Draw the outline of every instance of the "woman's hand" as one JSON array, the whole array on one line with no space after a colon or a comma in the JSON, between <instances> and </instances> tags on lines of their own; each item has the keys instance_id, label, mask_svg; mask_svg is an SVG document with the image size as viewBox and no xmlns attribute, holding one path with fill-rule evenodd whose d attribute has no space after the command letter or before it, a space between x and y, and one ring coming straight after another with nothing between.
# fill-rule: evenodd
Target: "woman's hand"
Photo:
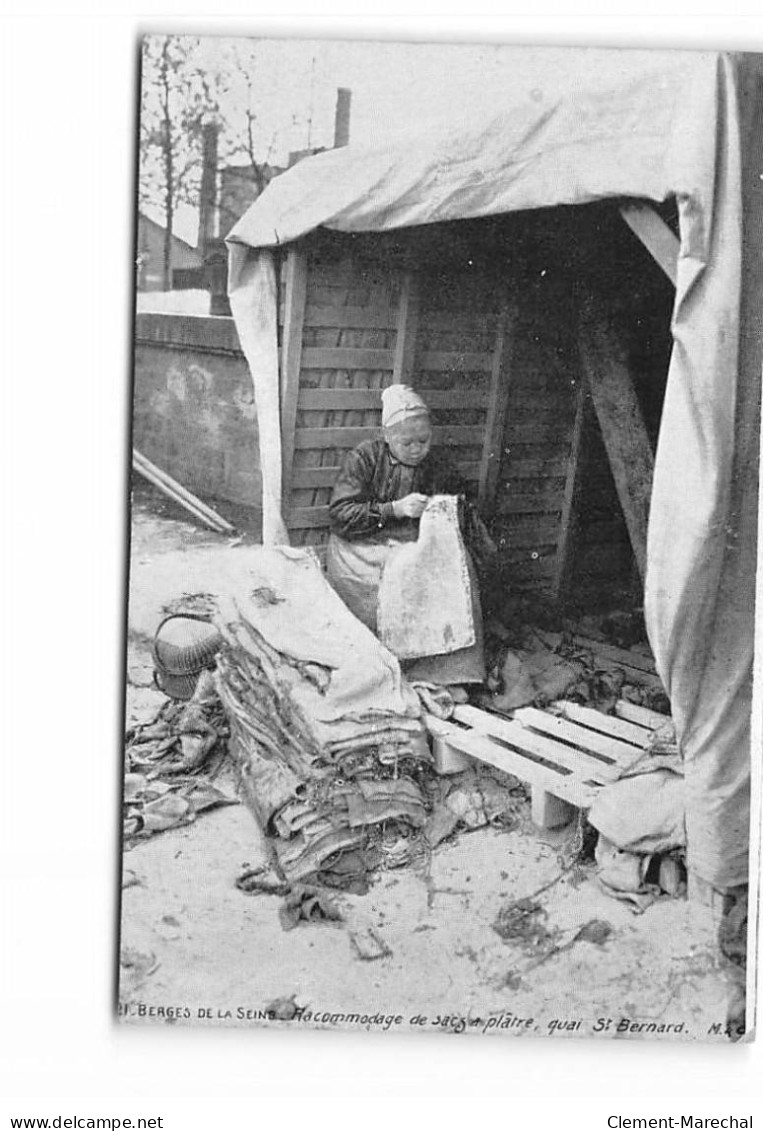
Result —
<instances>
[{"instance_id":1,"label":"woman's hand","mask_svg":"<svg viewBox=\"0 0 763 1131\"><path fill-rule=\"evenodd\" d=\"M392 505L394 514L396 518L410 518L415 519L420 517L424 510L428 501L428 496L418 493L412 493L399 500L394 501Z\"/></svg>"}]
</instances>

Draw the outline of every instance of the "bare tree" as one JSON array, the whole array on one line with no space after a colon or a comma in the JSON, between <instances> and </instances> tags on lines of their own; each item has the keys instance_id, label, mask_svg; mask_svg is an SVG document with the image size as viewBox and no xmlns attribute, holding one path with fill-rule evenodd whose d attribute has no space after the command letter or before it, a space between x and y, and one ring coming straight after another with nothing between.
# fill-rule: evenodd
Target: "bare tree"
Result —
<instances>
[{"instance_id":1,"label":"bare tree","mask_svg":"<svg viewBox=\"0 0 763 1131\"><path fill-rule=\"evenodd\" d=\"M228 146L230 157L243 156L249 166L251 178L259 195L267 185L267 170L276 142L276 131L271 131L268 137L262 127L256 108L255 73L256 64L253 52L240 44L233 44L230 51L230 65L233 75L239 79L245 89L245 98L241 100L237 118L228 122Z\"/></svg>"},{"instance_id":2,"label":"bare tree","mask_svg":"<svg viewBox=\"0 0 763 1131\"><path fill-rule=\"evenodd\" d=\"M312 112L312 92L307 78L314 73L314 65L307 71L304 54L300 65L280 44L250 39L226 40L218 51L218 65L216 69L216 95L220 109L220 165L227 168L230 193L227 200L228 210L221 210L221 221L231 223L238 219L244 207L263 192L274 177L288 166L291 149L305 150L308 145ZM326 123L321 121L322 134L326 134Z\"/></svg>"},{"instance_id":3,"label":"bare tree","mask_svg":"<svg viewBox=\"0 0 763 1131\"><path fill-rule=\"evenodd\" d=\"M251 39L201 39L184 36L147 36L143 42L140 160L140 203L161 210L164 220L163 288L171 287L172 235L178 204L202 205L202 220L222 204L217 198L217 174L227 168L233 186L238 181L243 190L239 200L234 187L227 215L219 214L224 224L236 222L244 208L265 189L274 175L282 170L273 166L274 153L280 150L279 163L289 163L283 156L289 137L301 138L307 146L312 134L315 60L311 61L309 86L305 83L289 114L284 112L284 98L278 96L288 59L273 43ZM207 153L216 149L219 161L216 174L203 176L204 133L207 137ZM216 126L215 146L209 146L209 125L213 121ZM209 232L202 232L202 246ZM294 97L293 73L290 96Z\"/></svg>"},{"instance_id":4,"label":"bare tree","mask_svg":"<svg viewBox=\"0 0 763 1131\"><path fill-rule=\"evenodd\" d=\"M195 59L198 40L187 37L169 36L159 37L149 36L144 39L142 56L140 162L140 202L161 208L164 219L163 286L167 291L171 286L172 240L176 207L180 203L198 204L201 176L201 141L203 126L208 115L216 111L217 105L211 85Z\"/></svg>"}]
</instances>

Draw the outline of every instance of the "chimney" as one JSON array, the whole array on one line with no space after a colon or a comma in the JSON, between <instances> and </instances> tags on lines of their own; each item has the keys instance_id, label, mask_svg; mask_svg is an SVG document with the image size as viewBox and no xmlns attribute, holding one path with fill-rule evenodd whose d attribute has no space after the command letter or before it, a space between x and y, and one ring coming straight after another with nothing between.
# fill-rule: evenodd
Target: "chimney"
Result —
<instances>
[{"instance_id":1,"label":"chimney","mask_svg":"<svg viewBox=\"0 0 763 1131\"><path fill-rule=\"evenodd\" d=\"M346 88L337 88L337 95L335 117L334 148L348 146L350 139L351 90Z\"/></svg>"},{"instance_id":2,"label":"chimney","mask_svg":"<svg viewBox=\"0 0 763 1131\"><path fill-rule=\"evenodd\" d=\"M206 256L211 244L215 237L215 219L217 204L218 122L210 119L202 126L202 173L200 194L199 227L197 247L203 261Z\"/></svg>"}]
</instances>

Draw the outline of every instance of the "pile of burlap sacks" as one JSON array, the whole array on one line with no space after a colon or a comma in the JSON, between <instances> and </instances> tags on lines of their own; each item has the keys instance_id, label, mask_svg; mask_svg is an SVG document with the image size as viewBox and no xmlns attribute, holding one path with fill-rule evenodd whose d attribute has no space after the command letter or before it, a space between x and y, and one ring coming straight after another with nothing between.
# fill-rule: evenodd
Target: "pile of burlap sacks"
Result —
<instances>
[{"instance_id":1,"label":"pile of burlap sacks","mask_svg":"<svg viewBox=\"0 0 763 1131\"><path fill-rule=\"evenodd\" d=\"M255 550L239 557L239 576L225 578L225 594L214 598L213 621L225 640L218 657L216 683L230 726L229 753L238 770L243 798L270 839L280 871L292 883L312 876L337 885L361 878L384 861L403 862L407 840L426 824L431 806L422 784L424 768L432 763L417 695L402 677L397 659L348 610L329 586L312 551L282 548Z\"/></svg>"}]
</instances>

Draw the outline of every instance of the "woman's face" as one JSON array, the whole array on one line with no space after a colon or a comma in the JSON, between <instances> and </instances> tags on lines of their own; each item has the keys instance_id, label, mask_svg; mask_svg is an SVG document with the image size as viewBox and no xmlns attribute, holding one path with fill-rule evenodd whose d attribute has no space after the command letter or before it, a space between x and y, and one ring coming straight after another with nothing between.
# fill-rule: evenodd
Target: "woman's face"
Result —
<instances>
[{"instance_id":1,"label":"woman's face","mask_svg":"<svg viewBox=\"0 0 763 1131\"><path fill-rule=\"evenodd\" d=\"M412 418L392 425L384 430L385 439L392 454L399 462L411 466L415 466L422 462L430 450L432 439L432 428L428 415L421 414Z\"/></svg>"}]
</instances>

